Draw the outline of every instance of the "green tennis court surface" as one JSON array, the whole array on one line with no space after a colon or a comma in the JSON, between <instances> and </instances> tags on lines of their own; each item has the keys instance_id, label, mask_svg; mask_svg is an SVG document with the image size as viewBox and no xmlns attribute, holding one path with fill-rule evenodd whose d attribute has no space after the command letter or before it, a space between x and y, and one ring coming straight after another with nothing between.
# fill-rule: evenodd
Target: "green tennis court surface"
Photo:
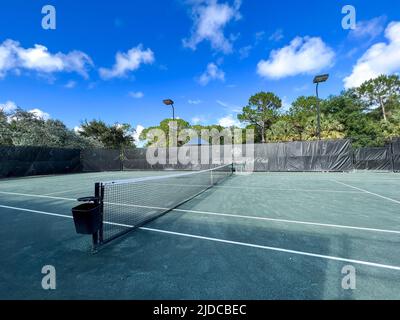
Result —
<instances>
[{"instance_id":1,"label":"green tennis court surface","mask_svg":"<svg viewBox=\"0 0 400 320\"><path fill-rule=\"evenodd\" d=\"M77 198L93 194L94 182L169 174L170 172L111 172L0 180L0 256L1 262L0 299L400 299L400 176L393 173L328 173L257 173L249 175L235 175L169 213L111 243L94 255L89 253L84 240L91 241L75 233L71 212ZM57 290L42 290L42 268L45 264L55 266L57 276ZM348 264L356 268L356 290L342 289L342 268Z\"/></svg>"}]
</instances>

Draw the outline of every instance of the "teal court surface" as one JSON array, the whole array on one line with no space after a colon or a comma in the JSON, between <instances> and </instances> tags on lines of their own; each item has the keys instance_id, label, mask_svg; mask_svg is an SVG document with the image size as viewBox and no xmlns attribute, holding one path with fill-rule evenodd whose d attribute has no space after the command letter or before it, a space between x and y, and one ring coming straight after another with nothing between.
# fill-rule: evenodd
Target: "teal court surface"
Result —
<instances>
[{"instance_id":1,"label":"teal court surface","mask_svg":"<svg viewBox=\"0 0 400 320\"><path fill-rule=\"evenodd\" d=\"M94 183L98 181L172 174L168 172L106 172L0 180L0 299L400 299L400 175L391 173L257 173L246 175L236 174L176 209L111 243L94 255L88 249L90 238L76 234L70 208L78 205L76 198L93 194ZM42 267L49 265L54 266L56 271L56 290L42 289ZM342 289L342 269L347 266L354 266L356 274L356 289L348 290ZM151 192L157 193L156 187Z\"/></svg>"}]
</instances>

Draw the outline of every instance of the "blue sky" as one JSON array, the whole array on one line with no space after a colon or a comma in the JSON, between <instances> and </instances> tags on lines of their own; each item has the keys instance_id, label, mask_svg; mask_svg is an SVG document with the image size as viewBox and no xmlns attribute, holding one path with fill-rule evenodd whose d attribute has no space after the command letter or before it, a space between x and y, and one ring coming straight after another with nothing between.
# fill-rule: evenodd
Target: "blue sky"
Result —
<instances>
[{"instance_id":1,"label":"blue sky","mask_svg":"<svg viewBox=\"0 0 400 320\"><path fill-rule=\"evenodd\" d=\"M70 128L77 127L85 119L101 119L109 123L126 122L135 127L155 125L172 114L161 102L163 98L172 98L175 102L178 116L193 123L230 125L234 122L239 109L245 105L251 95L260 91L273 91L283 100L286 109L298 95L313 95L312 75L328 72L332 77L321 89L321 95L337 94L346 87L350 87L381 73L399 73L400 66L400 2L391 0L370 1L360 0L345 1L283 0L279 1L243 0L168 0L134 1L122 0L60 1L15 0L2 2L0 13L0 107L10 110L15 105L64 121ZM357 27L354 31L342 29L342 7L347 4L354 5L357 15ZM43 5L52 4L56 9L57 24L55 30L44 30L41 25Z\"/></svg>"}]
</instances>

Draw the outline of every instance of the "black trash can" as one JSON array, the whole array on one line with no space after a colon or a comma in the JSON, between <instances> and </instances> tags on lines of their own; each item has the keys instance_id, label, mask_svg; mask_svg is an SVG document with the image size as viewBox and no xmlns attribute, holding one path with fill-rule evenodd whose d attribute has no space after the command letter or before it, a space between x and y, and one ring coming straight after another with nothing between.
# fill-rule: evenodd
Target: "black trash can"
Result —
<instances>
[{"instance_id":1,"label":"black trash can","mask_svg":"<svg viewBox=\"0 0 400 320\"><path fill-rule=\"evenodd\" d=\"M76 232L79 234L87 234L85 235L93 234L97 233L101 228L102 224L101 203L85 203L73 208L72 210Z\"/></svg>"}]
</instances>

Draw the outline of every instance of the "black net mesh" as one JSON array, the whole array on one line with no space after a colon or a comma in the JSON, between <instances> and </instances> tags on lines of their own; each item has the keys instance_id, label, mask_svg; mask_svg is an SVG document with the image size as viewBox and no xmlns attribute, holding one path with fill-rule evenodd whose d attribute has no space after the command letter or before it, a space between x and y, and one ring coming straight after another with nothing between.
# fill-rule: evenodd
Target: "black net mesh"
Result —
<instances>
[{"instance_id":1,"label":"black net mesh","mask_svg":"<svg viewBox=\"0 0 400 320\"><path fill-rule=\"evenodd\" d=\"M170 211L185 202L193 198L232 175L233 169L232 165L226 165L210 170L163 176L151 177L128 180L105 182L97 184L98 192L101 196L103 205L103 224L102 239L101 243L106 243L117 237L150 221Z\"/></svg>"}]
</instances>

